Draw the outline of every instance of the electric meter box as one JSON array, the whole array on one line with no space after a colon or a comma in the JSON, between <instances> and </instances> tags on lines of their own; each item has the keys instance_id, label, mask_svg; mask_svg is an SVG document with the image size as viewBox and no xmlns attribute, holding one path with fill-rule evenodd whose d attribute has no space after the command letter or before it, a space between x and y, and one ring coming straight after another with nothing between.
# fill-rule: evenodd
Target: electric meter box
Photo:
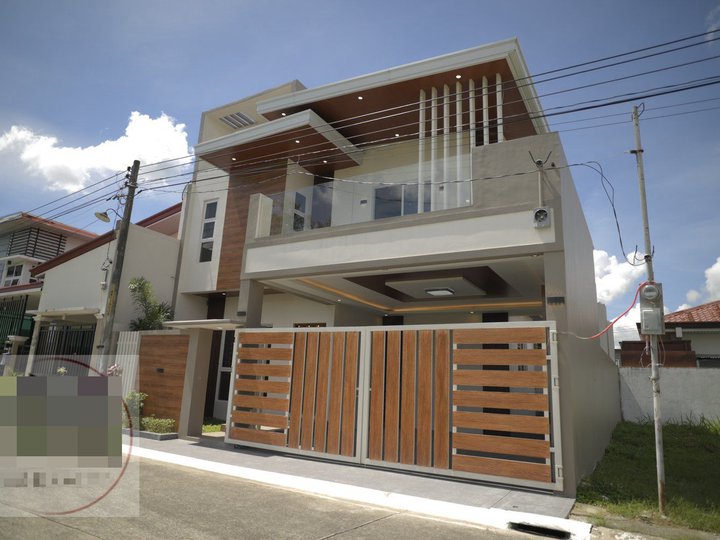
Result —
<instances>
[{"instance_id":1,"label":"electric meter box","mask_svg":"<svg viewBox=\"0 0 720 540\"><path fill-rule=\"evenodd\" d=\"M643 335L663 335L665 332L662 284L658 283L647 283L641 288L640 295L640 306L641 324L640 333Z\"/></svg>"}]
</instances>

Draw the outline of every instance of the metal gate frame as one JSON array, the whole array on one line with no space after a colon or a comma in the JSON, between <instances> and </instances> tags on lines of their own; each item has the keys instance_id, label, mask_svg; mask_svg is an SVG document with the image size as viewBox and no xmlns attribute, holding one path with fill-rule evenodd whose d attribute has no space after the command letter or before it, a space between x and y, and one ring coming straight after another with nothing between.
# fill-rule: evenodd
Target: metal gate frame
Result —
<instances>
[{"instance_id":1,"label":"metal gate frame","mask_svg":"<svg viewBox=\"0 0 720 540\"><path fill-rule=\"evenodd\" d=\"M396 470L403 470L439 476L452 477L552 491L562 491L564 486L560 408L560 381L558 367L558 341L555 321L523 322L426 325L349 327L236 329L230 390L226 419L228 428L226 432L225 443L342 462L350 462ZM546 328L547 387L549 424L550 462L552 481L545 482L446 469L374 460L368 458L370 410L371 340L372 332L437 330L494 329L510 329L516 328ZM271 332L296 333L360 332L358 377L357 382L355 452L353 456L339 455L230 438L230 430L238 362L238 352L240 348L239 334L250 332L256 333ZM450 369L454 370L452 357L455 346L450 340ZM457 408L451 402L449 414L454 414ZM450 425L450 437L457 430ZM450 394L457 388L453 384L450 388ZM451 463L454 452L451 446L450 451Z\"/></svg>"}]
</instances>

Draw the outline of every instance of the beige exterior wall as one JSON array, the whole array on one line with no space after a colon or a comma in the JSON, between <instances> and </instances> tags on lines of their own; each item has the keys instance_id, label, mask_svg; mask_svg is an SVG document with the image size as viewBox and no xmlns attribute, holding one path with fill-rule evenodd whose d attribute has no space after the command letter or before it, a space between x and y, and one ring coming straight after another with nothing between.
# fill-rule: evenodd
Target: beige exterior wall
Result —
<instances>
[{"instance_id":1,"label":"beige exterior wall","mask_svg":"<svg viewBox=\"0 0 720 540\"><path fill-rule=\"evenodd\" d=\"M289 294L278 294L264 295L262 318L263 325L281 328L292 328L295 323L324 323L328 326L333 326L335 306L312 301Z\"/></svg>"}]
</instances>

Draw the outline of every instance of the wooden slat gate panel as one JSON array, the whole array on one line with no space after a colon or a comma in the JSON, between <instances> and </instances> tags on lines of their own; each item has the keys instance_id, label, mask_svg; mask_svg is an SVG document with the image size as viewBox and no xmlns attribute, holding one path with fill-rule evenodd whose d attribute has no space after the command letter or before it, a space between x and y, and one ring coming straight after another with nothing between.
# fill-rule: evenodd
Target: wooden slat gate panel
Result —
<instances>
[{"instance_id":1,"label":"wooden slat gate panel","mask_svg":"<svg viewBox=\"0 0 720 540\"><path fill-rule=\"evenodd\" d=\"M422 471L434 474L481 479L560 491L562 487L558 408L557 350L551 338L554 323L496 324L410 327L374 327L344 331L336 329L295 329L284 331L240 331L233 377L234 387L229 414L230 427L228 441L395 468Z\"/></svg>"},{"instance_id":2,"label":"wooden slat gate panel","mask_svg":"<svg viewBox=\"0 0 720 540\"><path fill-rule=\"evenodd\" d=\"M358 459L357 445L359 344L360 332L329 331L325 332L292 330L287 332L245 331L238 333L229 419L229 441Z\"/></svg>"}]
</instances>

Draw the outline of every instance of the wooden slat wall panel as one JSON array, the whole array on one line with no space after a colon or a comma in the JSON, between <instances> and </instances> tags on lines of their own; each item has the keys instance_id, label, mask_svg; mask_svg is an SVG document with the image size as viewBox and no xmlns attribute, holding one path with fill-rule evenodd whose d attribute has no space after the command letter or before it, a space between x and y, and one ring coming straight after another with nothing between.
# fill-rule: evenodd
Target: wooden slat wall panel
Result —
<instances>
[{"instance_id":1,"label":"wooden slat wall panel","mask_svg":"<svg viewBox=\"0 0 720 540\"><path fill-rule=\"evenodd\" d=\"M235 389L239 391L250 392L270 393L277 394L288 394L290 391L290 383L283 381L273 381L253 379L236 379L235 384Z\"/></svg>"},{"instance_id":2,"label":"wooden slat wall panel","mask_svg":"<svg viewBox=\"0 0 720 540\"><path fill-rule=\"evenodd\" d=\"M549 378L545 327L527 327L523 328L498 328L464 329L454 331L453 372L453 405L459 409L453 412L452 461L453 470L479 474L544 482L552 482L549 404ZM521 414L517 411L535 411L543 415ZM481 348L490 345L505 345L505 348ZM488 369L484 366L501 366L505 369ZM533 366L529 370L512 366ZM516 389L530 389L520 392ZM539 459L545 462L532 462Z\"/></svg>"},{"instance_id":3,"label":"wooden slat wall panel","mask_svg":"<svg viewBox=\"0 0 720 540\"><path fill-rule=\"evenodd\" d=\"M419 334L417 369L418 386L417 395L417 441L416 446L417 458L417 464L421 466L430 466L432 462L432 384L433 377L432 360L433 332L429 330L421 330Z\"/></svg>"},{"instance_id":4,"label":"wooden slat wall panel","mask_svg":"<svg viewBox=\"0 0 720 540\"><path fill-rule=\"evenodd\" d=\"M449 418L450 408L450 364L449 351L450 343L448 330L437 330L435 337L435 403L434 426L434 468L449 468L450 424Z\"/></svg>"},{"instance_id":5,"label":"wooden slat wall panel","mask_svg":"<svg viewBox=\"0 0 720 540\"><path fill-rule=\"evenodd\" d=\"M289 399L275 398L260 396L252 396L239 394L234 396L233 405L237 407L267 410L288 412L289 408Z\"/></svg>"},{"instance_id":6,"label":"wooden slat wall panel","mask_svg":"<svg viewBox=\"0 0 720 540\"><path fill-rule=\"evenodd\" d=\"M415 464L415 412L416 390L416 344L417 332L409 331L403 331L403 340L401 382L401 407L400 430L400 462L406 464Z\"/></svg>"},{"instance_id":7,"label":"wooden slat wall panel","mask_svg":"<svg viewBox=\"0 0 720 540\"><path fill-rule=\"evenodd\" d=\"M551 482L551 469L549 465L543 464L498 459L463 455L464 456L454 456L453 461L453 469L460 471L497 476L501 476L543 482Z\"/></svg>"},{"instance_id":8,"label":"wooden slat wall panel","mask_svg":"<svg viewBox=\"0 0 720 540\"><path fill-rule=\"evenodd\" d=\"M358 427L356 423L356 416L357 402L356 391L359 362L359 342L360 336L359 332L348 332L346 335L346 340L344 378L342 420L341 445L341 453L345 456L351 456L355 455L355 437Z\"/></svg>"},{"instance_id":9,"label":"wooden slat wall panel","mask_svg":"<svg viewBox=\"0 0 720 540\"><path fill-rule=\"evenodd\" d=\"M189 342L189 335L143 335L140 339L138 367L139 390L148 394L144 407L143 415L148 416L153 414L159 417L175 419L177 426L179 421ZM162 372L158 372L158 368L163 368Z\"/></svg>"},{"instance_id":10,"label":"wooden slat wall panel","mask_svg":"<svg viewBox=\"0 0 720 540\"><path fill-rule=\"evenodd\" d=\"M303 378L305 367L305 357L307 334L303 332L295 334L295 339L292 375L292 389L290 399L290 421L288 433L288 446L292 448L300 448L300 427L302 400Z\"/></svg>"},{"instance_id":11,"label":"wooden slat wall panel","mask_svg":"<svg viewBox=\"0 0 720 540\"><path fill-rule=\"evenodd\" d=\"M453 393L453 404L460 407L493 408L501 408L536 411L549 411L549 400L547 394L511 393L482 391L484 392L455 390Z\"/></svg>"},{"instance_id":12,"label":"wooden slat wall panel","mask_svg":"<svg viewBox=\"0 0 720 540\"><path fill-rule=\"evenodd\" d=\"M398 447L400 391L400 357L401 331L390 331L387 335L386 372L384 442L384 460L390 462L398 462Z\"/></svg>"},{"instance_id":13,"label":"wooden slat wall panel","mask_svg":"<svg viewBox=\"0 0 720 540\"><path fill-rule=\"evenodd\" d=\"M292 348L255 348L241 347L238 351L238 358L242 360L282 360L291 361L293 352Z\"/></svg>"},{"instance_id":14,"label":"wooden slat wall panel","mask_svg":"<svg viewBox=\"0 0 720 540\"><path fill-rule=\"evenodd\" d=\"M272 344L276 345L281 344L292 344L294 340L294 334L291 332L244 332L239 334L239 342L242 344Z\"/></svg>"},{"instance_id":15,"label":"wooden slat wall panel","mask_svg":"<svg viewBox=\"0 0 720 540\"><path fill-rule=\"evenodd\" d=\"M455 364L462 365L534 365L543 366L547 364L546 351L535 349L457 349L454 353L453 360Z\"/></svg>"},{"instance_id":16,"label":"wooden slat wall panel","mask_svg":"<svg viewBox=\"0 0 720 540\"><path fill-rule=\"evenodd\" d=\"M327 421L328 389L330 365L330 347L332 334L328 333L321 333L320 340L318 358L317 391L316 399L314 435L314 450L324 452L326 445Z\"/></svg>"},{"instance_id":17,"label":"wooden slat wall panel","mask_svg":"<svg viewBox=\"0 0 720 540\"><path fill-rule=\"evenodd\" d=\"M458 370L454 372L454 385L509 387L534 388L543 388L547 387L547 372L519 372L497 371Z\"/></svg>"},{"instance_id":18,"label":"wooden slat wall panel","mask_svg":"<svg viewBox=\"0 0 720 540\"><path fill-rule=\"evenodd\" d=\"M241 411L234 411L231 415L232 420L234 423L281 428L285 429L288 425L288 418L283 415L266 414Z\"/></svg>"},{"instance_id":19,"label":"wooden slat wall panel","mask_svg":"<svg viewBox=\"0 0 720 540\"><path fill-rule=\"evenodd\" d=\"M454 330L454 342L457 344L496 344L519 343L545 343L546 339L546 329L543 327L528 327L524 328L500 328L468 329Z\"/></svg>"},{"instance_id":20,"label":"wooden slat wall panel","mask_svg":"<svg viewBox=\"0 0 720 540\"><path fill-rule=\"evenodd\" d=\"M288 364L248 364L238 363L236 371L236 375L243 375L269 377L279 377L290 378L291 374L291 366Z\"/></svg>"},{"instance_id":21,"label":"wooden slat wall panel","mask_svg":"<svg viewBox=\"0 0 720 540\"><path fill-rule=\"evenodd\" d=\"M345 334L341 333L335 333L332 346L328 415L327 452L333 454L340 454L340 432L342 408L344 363Z\"/></svg>"},{"instance_id":22,"label":"wooden slat wall panel","mask_svg":"<svg viewBox=\"0 0 720 540\"><path fill-rule=\"evenodd\" d=\"M368 454L369 458L375 460L382 460L382 454L383 420L385 389L385 332L372 332L371 359L371 385L370 406Z\"/></svg>"},{"instance_id":23,"label":"wooden slat wall panel","mask_svg":"<svg viewBox=\"0 0 720 540\"><path fill-rule=\"evenodd\" d=\"M541 458L546 458L550 450L550 445L549 441L543 440L525 439L516 437L503 437L465 433L455 433L453 436L453 442L460 448L474 451L499 454L505 454Z\"/></svg>"},{"instance_id":24,"label":"wooden slat wall panel","mask_svg":"<svg viewBox=\"0 0 720 540\"><path fill-rule=\"evenodd\" d=\"M315 410L315 398L317 369L318 333L308 333L307 340L307 348L305 362L305 367L303 393L300 448L307 450L312 449L313 441L313 422Z\"/></svg>"},{"instance_id":25,"label":"wooden slat wall panel","mask_svg":"<svg viewBox=\"0 0 720 540\"><path fill-rule=\"evenodd\" d=\"M294 336L292 332L241 332L238 337L238 346L236 358L234 389L241 393L233 394L230 418L230 437L242 441L286 447L288 435L292 365Z\"/></svg>"},{"instance_id":26,"label":"wooden slat wall panel","mask_svg":"<svg viewBox=\"0 0 720 540\"><path fill-rule=\"evenodd\" d=\"M282 447L286 446L286 432L267 431L243 428L230 427L230 437L236 440L260 443Z\"/></svg>"}]
</instances>

